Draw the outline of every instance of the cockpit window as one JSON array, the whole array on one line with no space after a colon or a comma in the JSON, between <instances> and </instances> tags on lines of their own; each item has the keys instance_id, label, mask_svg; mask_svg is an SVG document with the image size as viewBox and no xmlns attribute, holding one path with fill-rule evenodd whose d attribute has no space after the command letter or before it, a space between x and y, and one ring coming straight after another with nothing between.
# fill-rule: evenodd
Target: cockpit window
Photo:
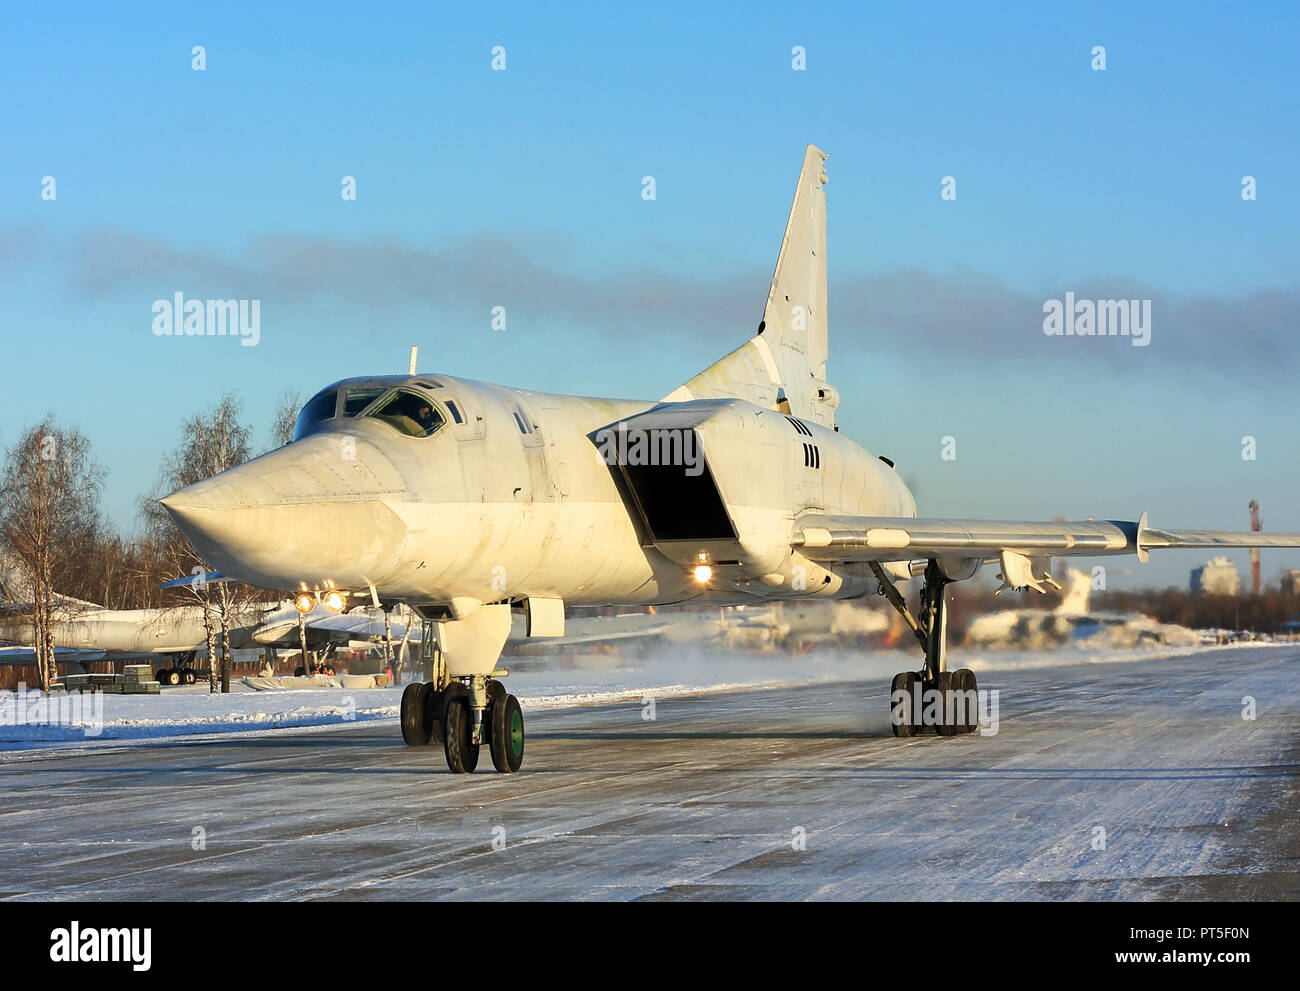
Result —
<instances>
[{"instance_id":1,"label":"cockpit window","mask_svg":"<svg viewBox=\"0 0 1300 991\"><path fill-rule=\"evenodd\" d=\"M368 388L364 389L348 389L345 396L343 415L347 417L355 416L386 391L382 388Z\"/></svg>"},{"instance_id":2,"label":"cockpit window","mask_svg":"<svg viewBox=\"0 0 1300 991\"><path fill-rule=\"evenodd\" d=\"M306 435L315 424L334 417L338 395L337 390L327 390L312 398L302 409L295 423L293 437L295 441Z\"/></svg>"},{"instance_id":3,"label":"cockpit window","mask_svg":"<svg viewBox=\"0 0 1300 991\"><path fill-rule=\"evenodd\" d=\"M366 418L374 418L384 421L403 433L415 437L425 437L436 431L445 420L430 400L413 392L397 391L366 414Z\"/></svg>"}]
</instances>

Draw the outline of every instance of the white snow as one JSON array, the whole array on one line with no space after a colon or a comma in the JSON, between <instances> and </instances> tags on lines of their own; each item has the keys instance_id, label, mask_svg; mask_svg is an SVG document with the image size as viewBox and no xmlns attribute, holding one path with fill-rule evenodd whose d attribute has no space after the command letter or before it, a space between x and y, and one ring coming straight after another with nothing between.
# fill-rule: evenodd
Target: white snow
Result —
<instances>
[{"instance_id":1,"label":"white snow","mask_svg":"<svg viewBox=\"0 0 1300 991\"><path fill-rule=\"evenodd\" d=\"M164 690L160 696L76 696L84 710L69 715L65 700L63 719L33 710L40 697L31 692L23 705L13 693L0 693L0 752L54 746L112 744L177 737L350 726L361 721L397 721L403 686L361 691L332 687L258 691L235 682L229 695L211 695L206 684ZM683 651L620 668L526 671L513 673L506 683L528 711L798 684L877 679L887 682L896 672L919 667L917 650L856 653L822 648L802 657L732 653L721 651ZM1101 651L1068 647L1045 651L996 650L956 647L949 652L949 668L968 666L979 673L1075 664L1117 663L1180 657L1222 647L1163 648Z\"/></svg>"}]
</instances>

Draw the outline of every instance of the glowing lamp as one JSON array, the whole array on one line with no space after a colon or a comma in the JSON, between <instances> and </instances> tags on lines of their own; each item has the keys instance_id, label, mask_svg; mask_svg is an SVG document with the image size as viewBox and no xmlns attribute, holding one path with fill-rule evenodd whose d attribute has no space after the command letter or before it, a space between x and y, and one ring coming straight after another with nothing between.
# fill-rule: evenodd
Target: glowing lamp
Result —
<instances>
[{"instance_id":1,"label":"glowing lamp","mask_svg":"<svg viewBox=\"0 0 1300 991\"><path fill-rule=\"evenodd\" d=\"M309 592L304 591L295 596L294 605L297 610L304 615L311 612L315 608L316 602L315 597Z\"/></svg>"},{"instance_id":2,"label":"glowing lamp","mask_svg":"<svg viewBox=\"0 0 1300 991\"><path fill-rule=\"evenodd\" d=\"M330 590L323 595L321 602L328 611L339 613L343 610L345 603L343 595L339 592L335 590Z\"/></svg>"},{"instance_id":3,"label":"glowing lamp","mask_svg":"<svg viewBox=\"0 0 1300 991\"><path fill-rule=\"evenodd\" d=\"M700 564L694 568L693 575L696 581L702 584L706 583L712 578L713 572L712 568L706 564Z\"/></svg>"}]
</instances>

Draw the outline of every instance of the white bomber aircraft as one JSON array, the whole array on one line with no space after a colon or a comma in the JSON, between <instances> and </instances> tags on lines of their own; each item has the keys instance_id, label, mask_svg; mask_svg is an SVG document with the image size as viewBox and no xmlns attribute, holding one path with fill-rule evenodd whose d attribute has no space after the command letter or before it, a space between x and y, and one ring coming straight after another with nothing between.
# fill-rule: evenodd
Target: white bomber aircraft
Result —
<instances>
[{"instance_id":1,"label":"white bomber aircraft","mask_svg":"<svg viewBox=\"0 0 1300 991\"><path fill-rule=\"evenodd\" d=\"M205 648L207 636L202 604L184 604L160 608L115 610L66 596L57 596L61 616L53 623L52 638L60 662L101 660L106 653L122 658L160 656L168 659L155 672L163 686L195 683L197 671L192 667L197 651ZM234 612L229 632L233 649L265 647L299 647L298 610L288 603L255 603ZM373 645L386 635L382 618L360 608L341 616L324 605L318 605L304 614L309 649L325 650L340 644ZM36 640L28 603L0 603L0 643L31 648ZM14 663L34 663L32 650L7 650L5 658ZM399 617L389 622L393 639L400 639L407 629ZM192 583L189 578L165 584Z\"/></svg>"},{"instance_id":2,"label":"white bomber aircraft","mask_svg":"<svg viewBox=\"0 0 1300 991\"><path fill-rule=\"evenodd\" d=\"M402 733L408 745L440 741L452 771L473 771L484 741L499 772L519 769L525 731L518 703L501 685L496 667L515 605L524 609L530 637L562 636L565 606L845 598L880 590L903 615L924 648L920 671L900 673L893 682L893 732L908 737L927 724L946 736L974 729L975 678L969 669L947 670L945 586L996 562L1005 587L1045 589L1051 556L1138 555L1165 547L1300 546L1300 535L1157 530L1145 521L1001 522L917 517L914 498L890 463L836 431L837 392L827 381L828 334L824 152L808 146L762 319L754 337L659 401L613 400L538 393L438 374L408 374L344 379L322 390L303 407L290 444L161 500L196 548L225 575L262 587L319 593L328 589L407 603L431 624L437 647L432 682L409 686L402 702ZM893 581L923 573L919 615L912 617Z\"/></svg>"}]
</instances>

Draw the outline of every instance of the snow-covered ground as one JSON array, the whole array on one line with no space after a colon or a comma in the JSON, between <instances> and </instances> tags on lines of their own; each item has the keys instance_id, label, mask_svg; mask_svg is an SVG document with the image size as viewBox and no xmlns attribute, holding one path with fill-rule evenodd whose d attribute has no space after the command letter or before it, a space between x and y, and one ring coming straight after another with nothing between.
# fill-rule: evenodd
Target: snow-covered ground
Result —
<instances>
[{"instance_id":1,"label":"snow-covered ground","mask_svg":"<svg viewBox=\"0 0 1300 991\"><path fill-rule=\"evenodd\" d=\"M211 695L206 684L164 690L160 696L96 695L45 703L33 692L21 703L13 693L0 694L0 749L11 750L51 744L160 739L166 737L351 725L368 720L397 720L404 686L356 691L332 687L258 691L234 681L229 695ZM787 657L701 654L697 657L659 658L632 667L535 671L512 674L507 683L529 711L544 709L802 682L827 681L864 676L863 658L828 657L795 661ZM49 718L55 703L64 706L59 719ZM905 665L905 659L895 656L885 667ZM874 655L869 660L878 668L886 655ZM74 700L82 708L71 712Z\"/></svg>"},{"instance_id":2,"label":"snow-covered ground","mask_svg":"<svg viewBox=\"0 0 1300 991\"><path fill-rule=\"evenodd\" d=\"M235 682L229 695L210 695L206 684L165 690L160 696L101 695L65 697L62 701L46 702L33 692L20 701L14 693L0 693L0 751L164 738L347 726L370 720L397 721L402 687L364 690L321 688L258 691ZM863 653L822 649L801 657L731 653L720 651L678 652L619 668L525 671L512 674L506 683L528 711L743 689L854 680L889 680L898 671L917 668L919 661L916 650ZM1187 647L1098 651L1076 647L1031 651L956 647L949 652L950 668L966 666L980 673L1080 664L1119 663L1181 657L1223 647ZM1243 644L1234 649L1250 650L1255 645ZM55 704L63 707L57 716L52 713Z\"/></svg>"},{"instance_id":3,"label":"snow-covered ground","mask_svg":"<svg viewBox=\"0 0 1300 991\"><path fill-rule=\"evenodd\" d=\"M637 671L516 674L513 690L531 696L527 756L520 774L497 774L485 758L473 774L450 774L439 747L404 747L391 720L119 742L56 743L0 754L0 893L10 900L380 900L704 899L1061 900L1287 900L1297 892L1296 820L1300 812L1300 646L1210 651L1099 664L1086 654L1052 668L1012 653L952 660L987 664L980 684L1001 694L998 733L894 739L888 723L888 676L914 654L788 659L671 658ZM157 715L172 707L252 705L260 713L339 704L322 693L239 693L215 702L188 693L121 701ZM681 695L669 691L793 677L807 679L797 687ZM648 714L640 693L662 696Z\"/></svg>"}]
</instances>

